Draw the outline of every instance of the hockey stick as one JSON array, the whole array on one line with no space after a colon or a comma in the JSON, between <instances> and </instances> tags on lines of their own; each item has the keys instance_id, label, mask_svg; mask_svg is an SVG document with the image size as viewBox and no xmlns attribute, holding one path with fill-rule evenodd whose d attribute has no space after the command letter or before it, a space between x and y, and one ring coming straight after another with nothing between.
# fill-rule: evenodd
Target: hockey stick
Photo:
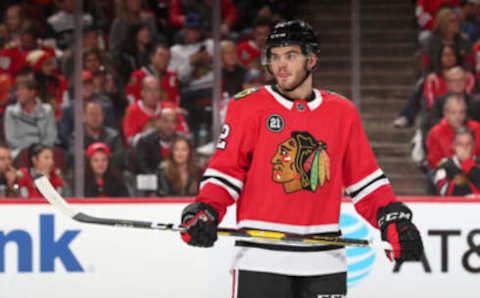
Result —
<instances>
[{"instance_id":1,"label":"hockey stick","mask_svg":"<svg viewBox=\"0 0 480 298\"><path fill-rule=\"evenodd\" d=\"M64 199L53 187L47 177L43 175L38 175L34 180L35 185L44 198L66 215L79 222L104 225L134 228L139 228L159 230L166 230L182 232L186 229L178 224L120 219L97 217L92 216L78 211L68 204ZM367 240L349 238L333 237L307 236L304 235L261 230L243 229L217 228L218 235L269 240L292 243L301 243L318 244L342 246L358 246L362 247L371 246L386 250L392 250L391 245L387 242L374 242Z\"/></svg>"}]
</instances>

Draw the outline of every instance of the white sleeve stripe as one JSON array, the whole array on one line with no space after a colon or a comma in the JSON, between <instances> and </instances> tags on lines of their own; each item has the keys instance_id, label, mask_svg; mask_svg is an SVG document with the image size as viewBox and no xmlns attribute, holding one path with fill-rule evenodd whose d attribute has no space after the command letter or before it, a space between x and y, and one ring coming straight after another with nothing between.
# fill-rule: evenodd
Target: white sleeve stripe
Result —
<instances>
[{"instance_id":1,"label":"white sleeve stripe","mask_svg":"<svg viewBox=\"0 0 480 298\"><path fill-rule=\"evenodd\" d=\"M440 194L444 196L446 195L449 184L447 183L446 183L441 187L440 192Z\"/></svg>"},{"instance_id":2,"label":"white sleeve stripe","mask_svg":"<svg viewBox=\"0 0 480 298\"><path fill-rule=\"evenodd\" d=\"M217 176L222 178L226 180L235 186L241 189L243 189L243 185L244 185L242 181L229 175L223 173L217 170L211 168L207 168L203 175L204 176Z\"/></svg>"},{"instance_id":3,"label":"white sleeve stripe","mask_svg":"<svg viewBox=\"0 0 480 298\"><path fill-rule=\"evenodd\" d=\"M382 186L390 184L388 178L383 178L373 183L364 189L354 197L352 197L352 200L354 204L358 203L359 201L377 189Z\"/></svg>"},{"instance_id":4,"label":"white sleeve stripe","mask_svg":"<svg viewBox=\"0 0 480 298\"><path fill-rule=\"evenodd\" d=\"M378 169L363 179L356 183L347 187L346 188L347 193L351 194L352 193L357 191L365 186L380 176L383 175L383 171L380 169Z\"/></svg>"},{"instance_id":5,"label":"white sleeve stripe","mask_svg":"<svg viewBox=\"0 0 480 298\"><path fill-rule=\"evenodd\" d=\"M219 180L214 178L210 178L200 183L200 191L206 184L211 183L217 185L225 189L235 201L238 200L239 196L239 193L235 190L231 188L230 187Z\"/></svg>"}]
</instances>

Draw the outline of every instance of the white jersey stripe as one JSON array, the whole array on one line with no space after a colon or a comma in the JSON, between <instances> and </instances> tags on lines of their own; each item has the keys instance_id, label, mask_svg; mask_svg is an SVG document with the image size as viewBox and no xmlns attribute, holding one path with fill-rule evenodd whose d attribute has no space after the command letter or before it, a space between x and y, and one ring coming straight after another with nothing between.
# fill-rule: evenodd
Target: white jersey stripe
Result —
<instances>
[{"instance_id":1,"label":"white jersey stripe","mask_svg":"<svg viewBox=\"0 0 480 298\"><path fill-rule=\"evenodd\" d=\"M343 272L347 272L347 264L345 252L345 248L341 248L327 251L300 252L271 250L251 247L234 246L234 260L232 265L232 269L285 274L303 276L330 274Z\"/></svg>"},{"instance_id":2,"label":"white jersey stripe","mask_svg":"<svg viewBox=\"0 0 480 298\"><path fill-rule=\"evenodd\" d=\"M206 184L211 183L217 185L225 189L235 201L238 200L239 196L239 193L235 190L230 187L219 180L214 178L210 178L206 180L205 180L200 183L200 191Z\"/></svg>"},{"instance_id":3,"label":"white jersey stripe","mask_svg":"<svg viewBox=\"0 0 480 298\"><path fill-rule=\"evenodd\" d=\"M310 226L302 225L295 225L285 224L266 222L267 221L249 220L240 220L237 225L241 228L252 228L265 230L280 231L289 233L306 234L313 234L334 232L338 232L339 230L338 224L318 225L308 225Z\"/></svg>"},{"instance_id":4,"label":"white jersey stripe","mask_svg":"<svg viewBox=\"0 0 480 298\"><path fill-rule=\"evenodd\" d=\"M226 180L232 184L237 187L241 190L241 188L242 190L244 185L242 181L229 175L223 173L217 170L211 168L207 168L203 175L204 176L215 176L220 177Z\"/></svg>"},{"instance_id":5,"label":"white jersey stripe","mask_svg":"<svg viewBox=\"0 0 480 298\"><path fill-rule=\"evenodd\" d=\"M374 191L380 187L384 185L388 185L389 184L389 180L386 178L384 178L377 181L368 186L359 193L354 197L352 197L352 200L354 204L358 203L359 201Z\"/></svg>"},{"instance_id":6,"label":"white jersey stripe","mask_svg":"<svg viewBox=\"0 0 480 298\"><path fill-rule=\"evenodd\" d=\"M350 194L357 191L367 185L372 181L374 180L383 174L383 171L380 169L378 169L363 179L356 183L352 185L346 187L346 189L345 189L348 194Z\"/></svg>"}]
</instances>

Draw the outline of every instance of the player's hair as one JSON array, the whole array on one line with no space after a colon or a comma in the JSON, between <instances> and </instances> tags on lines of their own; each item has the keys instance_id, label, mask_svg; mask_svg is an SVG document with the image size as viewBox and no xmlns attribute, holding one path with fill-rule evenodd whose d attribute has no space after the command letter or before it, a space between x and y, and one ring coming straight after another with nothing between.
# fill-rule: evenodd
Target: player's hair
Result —
<instances>
[{"instance_id":1,"label":"player's hair","mask_svg":"<svg viewBox=\"0 0 480 298\"><path fill-rule=\"evenodd\" d=\"M272 25L272 23L270 19L265 17L258 17L254 20L253 25L254 28L259 27L267 27L265 26L271 27Z\"/></svg>"},{"instance_id":2,"label":"player's hair","mask_svg":"<svg viewBox=\"0 0 480 298\"><path fill-rule=\"evenodd\" d=\"M168 51L170 50L169 46L163 43L156 43L151 49L149 53L149 58L151 59L156 53L159 48L168 50Z\"/></svg>"}]
</instances>

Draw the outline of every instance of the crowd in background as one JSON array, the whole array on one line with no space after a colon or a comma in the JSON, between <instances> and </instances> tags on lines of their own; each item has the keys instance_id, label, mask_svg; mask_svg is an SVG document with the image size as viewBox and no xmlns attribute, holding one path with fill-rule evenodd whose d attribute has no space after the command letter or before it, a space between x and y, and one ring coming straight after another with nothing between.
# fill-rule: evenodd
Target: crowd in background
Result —
<instances>
[{"instance_id":1,"label":"crowd in background","mask_svg":"<svg viewBox=\"0 0 480 298\"><path fill-rule=\"evenodd\" d=\"M213 73L212 0L84 0L82 43L81 98L75 98L74 85L75 71L74 0L45 0L13 1L5 0L0 3L1 18L0 23L0 197L40 198L31 178L38 174L45 174L61 194L68 197L74 193L74 161L76 157L74 131L75 117L82 117L84 128L85 197L176 196L194 195L197 191L205 161L212 150L210 131L211 126ZM281 20L292 18L295 14L295 3L290 0L221 0L222 95L220 106L224 108L230 97L246 88L260 86L272 80L260 64L261 49L272 25ZM75 104L79 100L83 105L84 115L75 115Z\"/></svg>"},{"instance_id":2,"label":"crowd in background","mask_svg":"<svg viewBox=\"0 0 480 298\"><path fill-rule=\"evenodd\" d=\"M417 0L415 14L418 26L418 40L419 48L418 55L419 75L410 97L403 110L393 124L398 128L416 125L417 129L413 141L412 159L418 163L428 177L427 193L431 195L471 195L480 193L480 155L480 105L480 0Z\"/></svg>"}]
</instances>

